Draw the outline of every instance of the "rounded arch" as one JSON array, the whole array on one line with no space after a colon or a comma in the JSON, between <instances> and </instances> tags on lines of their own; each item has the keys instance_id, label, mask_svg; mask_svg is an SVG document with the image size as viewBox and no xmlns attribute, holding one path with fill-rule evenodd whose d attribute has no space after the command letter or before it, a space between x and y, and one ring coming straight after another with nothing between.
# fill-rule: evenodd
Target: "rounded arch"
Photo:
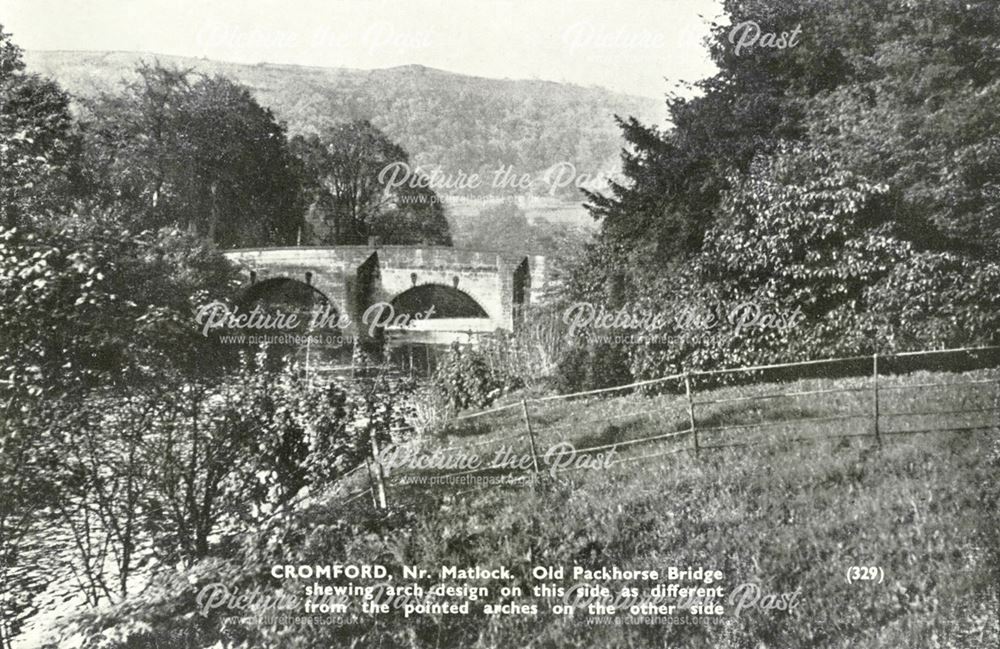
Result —
<instances>
[{"instance_id":1,"label":"rounded arch","mask_svg":"<svg viewBox=\"0 0 1000 649\"><path fill-rule=\"evenodd\" d=\"M305 281L288 277L271 277L254 283L245 289L235 302L238 311L248 313L258 310L264 314L265 324L251 325L240 332L247 336L238 343L253 348L265 342L269 345L265 360L268 367L277 368L291 362L299 363L301 367L334 366L341 365L350 358L351 346L343 341L340 307L322 291L310 284L308 274ZM334 334L335 342L329 342L330 336L323 334Z\"/></svg>"},{"instance_id":2,"label":"rounded arch","mask_svg":"<svg viewBox=\"0 0 1000 649\"><path fill-rule=\"evenodd\" d=\"M429 319L458 318L489 318L488 314L478 302L467 293L457 288L442 284L428 283L412 287L396 295L391 301L396 313L405 313L409 314L426 313L430 307L435 307Z\"/></svg>"},{"instance_id":3,"label":"rounded arch","mask_svg":"<svg viewBox=\"0 0 1000 649\"><path fill-rule=\"evenodd\" d=\"M285 277L276 277L256 282L242 292L237 301L237 306L242 309L252 309L255 305L263 304L273 308L285 307L291 309L322 307L328 305L335 311L339 311L337 305L324 293L310 284L296 279Z\"/></svg>"}]
</instances>

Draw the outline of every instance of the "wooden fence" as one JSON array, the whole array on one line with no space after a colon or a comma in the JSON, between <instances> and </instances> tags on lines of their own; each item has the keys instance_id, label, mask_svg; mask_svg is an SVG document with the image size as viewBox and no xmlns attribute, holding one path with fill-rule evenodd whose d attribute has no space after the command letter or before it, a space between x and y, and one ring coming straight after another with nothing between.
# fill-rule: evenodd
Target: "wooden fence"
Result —
<instances>
[{"instance_id":1,"label":"wooden fence","mask_svg":"<svg viewBox=\"0 0 1000 649\"><path fill-rule=\"evenodd\" d=\"M432 480L439 484L454 483L467 476L486 475L510 482L534 483L542 473L574 471L578 468L543 468L539 448L543 438L552 442L552 433L573 430L577 439L593 424L608 426L613 421L631 417L662 418L665 424L680 422L676 430L632 439L615 439L555 453L545 459L558 461L563 453L585 456L608 451L674 443L666 450L618 458L606 466L611 466L683 453L700 454L714 450L758 445L763 442L745 438L727 444L712 443L712 438L726 432L756 430L811 424L851 424L855 430L833 434L782 437L783 441L804 442L822 439L872 438L879 448L889 436L925 433L991 430L1000 427L995 413L1000 412L1000 394L993 394L990 407L967 407L942 411L912 410L897 412L885 410L886 396L903 391L1000 385L1000 376L950 381L893 384L879 380L908 374L923 365L940 370L942 363L914 363L913 360L963 354L965 363L944 363L951 366L967 367L971 364L990 371L1000 367L1000 347L979 347L825 359L704 371L691 371L615 387L522 400L486 410L460 415L441 423L445 430L466 435L480 423L491 434L486 439L459 443L432 451L437 454L478 452L499 445L517 445L531 461L528 469L499 473L495 464L441 474L386 476L381 459L398 448L389 448L375 453L350 473L358 473L367 464L368 485L349 495L345 504L369 495L375 508L385 508L389 494L398 486ZM768 400L850 394L859 395L859 405L867 404L862 412L714 425L708 415L714 407L752 404ZM758 394L728 396L724 387L697 391L698 382L712 386L720 386L719 378L728 375L764 376L767 372L808 369L805 375L820 379L815 370L847 364L857 370L860 362L869 367L867 375L833 369L826 374L837 377L854 376L842 383L858 383L794 391L771 390ZM615 393L633 393L654 390L676 395L669 401L650 399L635 401L635 408L621 413L603 413L590 420L550 425L539 415L531 416L532 406L563 401L601 399ZM902 417L920 418L931 416L991 414L990 420L972 425L896 429L887 424ZM772 384L760 383L743 387L770 388ZM892 363L904 368L904 372L892 373ZM555 439L569 441L565 433Z\"/></svg>"}]
</instances>

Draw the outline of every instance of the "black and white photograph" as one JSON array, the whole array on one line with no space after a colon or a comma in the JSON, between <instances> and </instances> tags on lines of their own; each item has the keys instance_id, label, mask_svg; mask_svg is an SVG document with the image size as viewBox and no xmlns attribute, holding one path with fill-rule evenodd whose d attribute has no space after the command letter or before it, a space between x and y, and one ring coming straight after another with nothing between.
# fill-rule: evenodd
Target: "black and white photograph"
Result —
<instances>
[{"instance_id":1,"label":"black and white photograph","mask_svg":"<svg viewBox=\"0 0 1000 649\"><path fill-rule=\"evenodd\" d=\"M983 0L0 0L0 649L1000 649L1000 1Z\"/></svg>"}]
</instances>

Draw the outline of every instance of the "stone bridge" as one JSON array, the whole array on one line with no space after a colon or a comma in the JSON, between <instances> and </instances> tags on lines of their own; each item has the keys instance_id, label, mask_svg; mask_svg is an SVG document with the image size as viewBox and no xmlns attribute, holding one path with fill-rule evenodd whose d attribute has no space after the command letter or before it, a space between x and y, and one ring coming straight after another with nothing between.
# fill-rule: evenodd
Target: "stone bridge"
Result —
<instances>
[{"instance_id":1,"label":"stone bridge","mask_svg":"<svg viewBox=\"0 0 1000 649\"><path fill-rule=\"evenodd\" d=\"M226 258L244 268L246 280L245 299L264 299L269 290L294 283L319 293L339 313L349 316L355 334L366 310L374 304L391 303L396 314L425 312L431 304L435 307L429 319L413 322L407 330L409 340L424 342L449 342L471 334L500 330L513 331L522 317L524 307L541 299L546 277L544 257L450 248L381 245L377 246L352 246L239 249L225 252Z\"/></svg>"}]
</instances>

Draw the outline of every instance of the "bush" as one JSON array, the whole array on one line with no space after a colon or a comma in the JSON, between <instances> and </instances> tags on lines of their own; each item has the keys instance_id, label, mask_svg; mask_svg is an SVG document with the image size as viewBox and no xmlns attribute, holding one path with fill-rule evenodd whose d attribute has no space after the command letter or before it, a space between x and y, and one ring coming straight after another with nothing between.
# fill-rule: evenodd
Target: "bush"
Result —
<instances>
[{"instance_id":1,"label":"bush","mask_svg":"<svg viewBox=\"0 0 1000 649\"><path fill-rule=\"evenodd\" d=\"M590 343L579 341L565 355L557 367L555 384L559 392L574 392L592 390L628 384L633 382L628 351L624 345L605 343Z\"/></svg>"},{"instance_id":2,"label":"bush","mask_svg":"<svg viewBox=\"0 0 1000 649\"><path fill-rule=\"evenodd\" d=\"M432 379L432 383L441 394L448 408L453 412L473 408L480 409L489 407L503 394L523 386L523 381L518 377L491 363L491 357L482 351L474 349L462 349L455 342L443 362L438 367Z\"/></svg>"}]
</instances>

